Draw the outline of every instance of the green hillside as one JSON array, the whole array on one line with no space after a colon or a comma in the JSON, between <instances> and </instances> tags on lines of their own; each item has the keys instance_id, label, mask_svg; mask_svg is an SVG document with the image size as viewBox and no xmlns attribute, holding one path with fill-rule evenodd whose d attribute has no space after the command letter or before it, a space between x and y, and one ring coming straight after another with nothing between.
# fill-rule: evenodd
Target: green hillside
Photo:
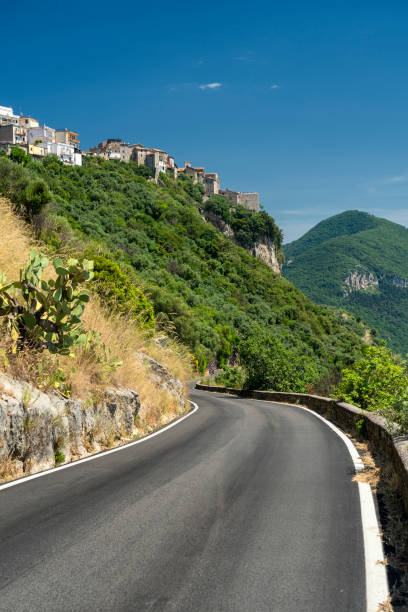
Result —
<instances>
[{"instance_id":1,"label":"green hillside","mask_svg":"<svg viewBox=\"0 0 408 612\"><path fill-rule=\"evenodd\" d=\"M28 175L22 180L9 160L2 159L0 191L21 204L27 188L19 189L19 181L36 180L36 191L42 192L37 180L43 180L51 192L51 203L32 219L38 236L52 248L63 253L67 248L96 261L96 268L103 281L102 289L119 300L122 313L128 309L129 286L124 287L123 277L148 299L136 292L131 305L135 315L143 309L149 326L152 322L148 302L153 305L156 324L172 331L194 354L202 371L214 356L220 365L233 364L241 357L252 362L251 350L269 346L268 363L285 377L286 385L301 390L307 383L316 384L320 378L329 378L360 355L365 327L352 318L346 320L340 314L315 305L290 283L225 236L203 217L204 207L202 189L188 179L176 181L162 174L160 186L150 180L145 168L132 163L107 162L99 158L85 159L82 167L65 166L50 156L42 163L30 161L21 171ZM281 233L269 215L237 209L231 211L231 223L240 243L249 248L265 234L279 247ZM218 201L212 207L213 212L222 204ZM280 362L272 362L277 354Z\"/></svg>"},{"instance_id":2,"label":"green hillside","mask_svg":"<svg viewBox=\"0 0 408 612\"><path fill-rule=\"evenodd\" d=\"M377 329L381 336L387 340L393 349L403 354L408 353L408 288L403 287L408 278L408 230L402 226L360 211L347 211L319 223L302 237L284 247L286 262L283 272L284 276L290 280L310 298L319 303L343 308L362 318L371 326ZM346 282L352 272L359 284L368 280L368 287L349 287Z\"/></svg>"}]
</instances>

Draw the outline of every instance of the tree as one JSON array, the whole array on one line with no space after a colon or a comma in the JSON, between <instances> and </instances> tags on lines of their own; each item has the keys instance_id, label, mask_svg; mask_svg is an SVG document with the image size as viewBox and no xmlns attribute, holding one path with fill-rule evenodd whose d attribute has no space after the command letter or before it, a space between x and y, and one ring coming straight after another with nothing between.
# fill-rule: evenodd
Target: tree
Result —
<instances>
[{"instance_id":1,"label":"tree","mask_svg":"<svg viewBox=\"0 0 408 612\"><path fill-rule=\"evenodd\" d=\"M232 223L231 222L231 206L228 200L223 197L218 195L214 195L209 198L205 203L204 210L212 213L228 224Z\"/></svg>"},{"instance_id":2,"label":"tree","mask_svg":"<svg viewBox=\"0 0 408 612\"><path fill-rule=\"evenodd\" d=\"M342 379L336 390L338 397L365 410L376 411L385 410L408 399L408 381L406 369L393 355L391 351L384 346L378 347L370 346L363 349L363 357L350 367L342 371Z\"/></svg>"},{"instance_id":3,"label":"tree","mask_svg":"<svg viewBox=\"0 0 408 612\"><path fill-rule=\"evenodd\" d=\"M12 149L9 156L12 161L19 164L26 165L30 162L30 158L25 152L22 148L17 147Z\"/></svg>"},{"instance_id":4,"label":"tree","mask_svg":"<svg viewBox=\"0 0 408 612\"><path fill-rule=\"evenodd\" d=\"M285 348L281 341L277 338L266 334L263 330L257 335L253 335L241 345L240 350L241 362L247 372L246 387L251 389L298 392L305 392L308 384L313 384L318 380L319 376L318 368L312 359Z\"/></svg>"}]
</instances>

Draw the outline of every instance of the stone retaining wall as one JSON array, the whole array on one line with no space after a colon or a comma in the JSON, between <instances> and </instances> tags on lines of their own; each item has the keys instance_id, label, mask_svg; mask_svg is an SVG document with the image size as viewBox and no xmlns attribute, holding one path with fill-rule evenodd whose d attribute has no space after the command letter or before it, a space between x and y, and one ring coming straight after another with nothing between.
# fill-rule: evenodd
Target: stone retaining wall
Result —
<instances>
[{"instance_id":1,"label":"stone retaining wall","mask_svg":"<svg viewBox=\"0 0 408 612\"><path fill-rule=\"evenodd\" d=\"M408 436L394 436L389 433L385 419L374 413L363 410L357 407L335 399L305 394L279 392L240 390L222 387L213 387L197 383L196 389L231 394L246 398L292 404L300 404L309 408L345 429L357 432L368 441L373 443L383 453L385 457L392 465L398 480L398 486L404 501L405 509L408 515Z\"/></svg>"}]
</instances>

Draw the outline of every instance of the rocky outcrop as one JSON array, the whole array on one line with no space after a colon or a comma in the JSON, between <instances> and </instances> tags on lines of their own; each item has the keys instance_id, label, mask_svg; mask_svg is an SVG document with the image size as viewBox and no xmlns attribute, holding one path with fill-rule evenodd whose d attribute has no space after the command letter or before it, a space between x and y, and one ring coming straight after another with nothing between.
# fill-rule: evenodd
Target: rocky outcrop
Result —
<instances>
[{"instance_id":1,"label":"rocky outcrop","mask_svg":"<svg viewBox=\"0 0 408 612\"><path fill-rule=\"evenodd\" d=\"M282 266L278 258L275 245L269 238L265 237L263 241L254 246L252 253L255 257L261 260L273 269L274 272L280 274Z\"/></svg>"},{"instance_id":2,"label":"rocky outcrop","mask_svg":"<svg viewBox=\"0 0 408 612\"><path fill-rule=\"evenodd\" d=\"M254 246L250 251L251 254L265 263L272 268L274 272L281 274L282 266L278 257L275 244L266 236L264 236L261 241ZM239 242L236 240L234 232L231 226L226 223L215 214L210 211L205 211L205 215L204 219L209 222L215 227L224 235L235 243L239 245Z\"/></svg>"},{"instance_id":3,"label":"rocky outcrop","mask_svg":"<svg viewBox=\"0 0 408 612\"><path fill-rule=\"evenodd\" d=\"M408 281L405 279L396 275L377 275L371 272L366 271L362 269L357 268L350 272L344 281L345 285L344 291L344 295L346 295L353 291L363 291L372 288L377 288L381 282L382 283L395 286L403 289L408 288Z\"/></svg>"},{"instance_id":4,"label":"rocky outcrop","mask_svg":"<svg viewBox=\"0 0 408 612\"><path fill-rule=\"evenodd\" d=\"M230 225L225 222L219 217L211 211L205 211L205 217L203 219L209 222L224 235L235 242L234 232Z\"/></svg>"},{"instance_id":5,"label":"rocky outcrop","mask_svg":"<svg viewBox=\"0 0 408 612\"><path fill-rule=\"evenodd\" d=\"M160 387L167 390L169 394L174 396L181 408L186 408L186 399L184 395L184 388L181 382L174 377L166 367L158 362L154 359L143 352L139 352L138 355L143 362L149 367L151 380L154 382Z\"/></svg>"},{"instance_id":6,"label":"rocky outcrop","mask_svg":"<svg viewBox=\"0 0 408 612\"><path fill-rule=\"evenodd\" d=\"M65 463L133 439L134 435L139 435L138 424L139 413L143 409L138 392L125 388L108 388L92 402L88 400L68 399L55 392L44 393L31 385L0 375L0 479L9 479L51 468L60 463ZM187 404L182 383L174 378L166 368L147 355L143 355L143 360L148 362L152 379L156 384L158 390L163 390L172 395L179 414L187 408Z\"/></svg>"},{"instance_id":7,"label":"rocky outcrop","mask_svg":"<svg viewBox=\"0 0 408 612\"><path fill-rule=\"evenodd\" d=\"M399 288L404 288L402 289L408 288L408 281L405 279L396 275L384 275L380 277L381 281L387 284L395 286Z\"/></svg>"},{"instance_id":8,"label":"rocky outcrop","mask_svg":"<svg viewBox=\"0 0 408 612\"><path fill-rule=\"evenodd\" d=\"M353 291L363 291L374 287L378 287L379 283L378 279L376 275L370 272L359 269L355 269L349 273L344 282L346 286L344 289L344 294L346 295Z\"/></svg>"}]
</instances>

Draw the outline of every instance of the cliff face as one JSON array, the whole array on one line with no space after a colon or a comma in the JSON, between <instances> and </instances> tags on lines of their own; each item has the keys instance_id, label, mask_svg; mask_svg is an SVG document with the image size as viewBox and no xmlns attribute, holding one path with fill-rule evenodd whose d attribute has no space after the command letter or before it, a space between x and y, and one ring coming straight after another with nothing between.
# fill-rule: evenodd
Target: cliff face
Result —
<instances>
[{"instance_id":1,"label":"cliff face","mask_svg":"<svg viewBox=\"0 0 408 612\"><path fill-rule=\"evenodd\" d=\"M395 286L401 288L408 288L408 281L405 279L399 276L395 275L392 276L386 275L380 277L380 280L387 284Z\"/></svg>"},{"instance_id":2,"label":"cliff face","mask_svg":"<svg viewBox=\"0 0 408 612\"><path fill-rule=\"evenodd\" d=\"M276 274L281 274L282 265L278 257L278 256L275 244L266 236L264 236L261 241L248 251L255 257L259 259L269 266ZM209 222L228 238L232 240L235 244L239 244L235 237L233 229L225 222L216 215L210 211L206 211L204 219Z\"/></svg>"},{"instance_id":3,"label":"cliff face","mask_svg":"<svg viewBox=\"0 0 408 612\"><path fill-rule=\"evenodd\" d=\"M346 286L344 290L345 295L352 291L359 291L366 290L372 287L378 287L379 281L375 274L357 269L355 269L349 273L344 282Z\"/></svg>"},{"instance_id":4,"label":"cliff face","mask_svg":"<svg viewBox=\"0 0 408 612\"><path fill-rule=\"evenodd\" d=\"M275 273L281 274L282 266L278 258L275 244L271 242L269 238L265 237L263 241L254 246L252 253L255 257L261 260L273 269Z\"/></svg>"},{"instance_id":5,"label":"cliff face","mask_svg":"<svg viewBox=\"0 0 408 612\"><path fill-rule=\"evenodd\" d=\"M209 222L224 235L228 238L232 240L236 243L233 230L230 225L229 225L218 216L210 211L205 211L205 215L206 216L202 217L205 221Z\"/></svg>"},{"instance_id":6,"label":"cliff face","mask_svg":"<svg viewBox=\"0 0 408 612\"><path fill-rule=\"evenodd\" d=\"M397 275L378 275L357 268L349 273L344 282L346 286L343 291L345 295L353 291L364 291L371 288L378 288L380 282L403 289L408 288L408 281L405 279Z\"/></svg>"}]
</instances>

